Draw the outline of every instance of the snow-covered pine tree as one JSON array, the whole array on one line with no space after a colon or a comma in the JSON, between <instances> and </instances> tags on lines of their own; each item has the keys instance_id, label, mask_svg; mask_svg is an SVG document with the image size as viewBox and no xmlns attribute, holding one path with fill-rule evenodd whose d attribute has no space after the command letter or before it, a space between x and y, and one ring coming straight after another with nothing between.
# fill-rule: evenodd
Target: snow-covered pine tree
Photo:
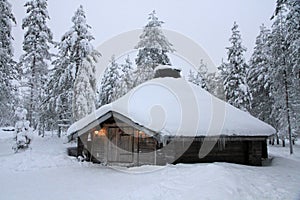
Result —
<instances>
[{"instance_id":1,"label":"snow-covered pine tree","mask_svg":"<svg viewBox=\"0 0 300 200\"><path fill-rule=\"evenodd\" d=\"M274 104L272 110L271 116L275 121L275 127L277 130L279 135L283 142L285 146L284 139L286 136L287 130L285 129L287 122L287 112L286 108L284 91L285 91L284 87L285 83L283 73L285 67L284 62L284 58L286 55L284 52L285 45L284 43L285 33L283 25L285 20L284 14L282 13L286 11L280 10L273 23L272 28L270 44L271 46L271 59L272 63L271 75L270 73L272 83L271 88L271 94L274 99Z\"/></svg>"},{"instance_id":2,"label":"snow-covered pine tree","mask_svg":"<svg viewBox=\"0 0 300 200\"><path fill-rule=\"evenodd\" d=\"M43 109L48 112L45 112L45 116L47 124L50 129L58 129L58 136L60 137L62 131L68 129L69 125L73 123L72 112L72 105L73 91L75 79L75 75L71 69L76 67L70 61L70 54L68 46L65 44L69 44L69 41L63 40L57 45L59 50L57 58L52 63L54 67L50 72L50 77L47 85L46 96L44 100Z\"/></svg>"},{"instance_id":3,"label":"snow-covered pine tree","mask_svg":"<svg viewBox=\"0 0 300 200\"><path fill-rule=\"evenodd\" d=\"M94 62L100 55L100 53L96 51L90 42L95 38L88 31L91 27L86 24L86 16L81 5L72 18L73 25L70 30L63 35L60 42L55 46L59 49L57 57L53 62L54 69L51 70L50 77L48 84L47 97L45 100L45 109L47 109L50 117L48 120L52 127L58 128L58 135L59 137L63 129L67 129L69 125L75 121L73 114L77 116L76 118L80 118L78 113L73 113L73 102L74 88L74 84L82 64L84 65L79 78L81 80L86 81L83 74L87 74L95 70ZM95 80L94 73L90 77L90 84L85 83L90 87L86 90L94 92L94 84ZM93 107L93 99L91 103L85 102L87 106L85 110L90 110L89 108ZM91 96L84 94L80 98L86 98L90 101ZM77 90L82 86L77 79ZM80 107L78 112L82 113L84 109ZM86 63L90 61L90 65ZM90 67L90 70L85 68ZM76 94L77 97L80 94Z\"/></svg>"},{"instance_id":4,"label":"snow-covered pine tree","mask_svg":"<svg viewBox=\"0 0 300 200\"><path fill-rule=\"evenodd\" d=\"M238 30L238 26L235 21L232 30L232 35L229 40L231 42L231 46L226 48L228 50L227 55L228 53L227 63L223 63L219 68L221 71L221 76L224 85L225 97L228 103L242 110L247 111L250 109L250 99L251 99L248 86L246 82L246 75L248 67L246 63L243 55L246 50L242 45L242 41L240 31Z\"/></svg>"},{"instance_id":5,"label":"snow-covered pine tree","mask_svg":"<svg viewBox=\"0 0 300 200\"><path fill-rule=\"evenodd\" d=\"M219 72L217 71L218 72L208 73L207 77L207 81L208 91L212 94L220 99L225 100L224 89L222 80L221 80Z\"/></svg>"},{"instance_id":6,"label":"snow-covered pine tree","mask_svg":"<svg viewBox=\"0 0 300 200\"><path fill-rule=\"evenodd\" d=\"M115 59L115 57L114 55L111 57L110 64L106 69L104 72L104 74L101 81L99 93L99 107L106 104L110 103L116 99L117 98L118 88L119 82L121 78L119 74L119 66Z\"/></svg>"},{"instance_id":7,"label":"snow-covered pine tree","mask_svg":"<svg viewBox=\"0 0 300 200\"><path fill-rule=\"evenodd\" d=\"M287 2L289 0L277 0L276 3L276 7L274 13L271 18L271 20L275 18L281 11Z\"/></svg>"},{"instance_id":8,"label":"snow-covered pine tree","mask_svg":"<svg viewBox=\"0 0 300 200\"><path fill-rule=\"evenodd\" d=\"M89 57L82 61L84 62L79 67L74 86L73 107L73 116L75 121L77 121L89 114L93 111L95 110L96 87L95 71L95 67L94 60Z\"/></svg>"},{"instance_id":9,"label":"snow-covered pine tree","mask_svg":"<svg viewBox=\"0 0 300 200\"><path fill-rule=\"evenodd\" d=\"M132 74L133 80L133 87L135 87L149 80L153 79L155 72L151 66L153 65L144 64L142 65L137 67Z\"/></svg>"},{"instance_id":10,"label":"snow-covered pine tree","mask_svg":"<svg viewBox=\"0 0 300 200\"><path fill-rule=\"evenodd\" d=\"M292 139L293 134L296 135L299 130L299 71L294 69L297 68L297 57L299 60L299 49L297 53L297 46L299 48L299 27L299 22L294 20L299 20L299 1L293 0L281 3L277 10L272 27L271 41L272 53L272 70L271 77L274 85L271 89L274 100L274 106L272 112L272 116L276 121L277 129L282 139L284 147L284 138L288 137L290 141L290 153L293 154ZM296 43L296 46L292 45ZM292 9L296 8L296 10Z\"/></svg>"},{"instance_id":11,"label":"snow-covered pine tree","mask_svg":"<svg viewBox=\"0 0 300 200\"><path fill-rule=\"evenodd\" d=\"M291 69L291 73L289 79L291 79L290 95L291 109L292 137L295 137L300 134L300 0L291 0L286 2L288 11L286 18L286 32L287 54L288 58L285 60L289 61L287 63Z\"/></svg>"},{"instance_id":12,"label":"snow-covered pine tree","mask_svg":"<svg viewBox=\"0 0 300 200\"><path fill-rule=\"evenodd\" d=\"M173 52L174 50L172 47L172 45L165 36L162 31L162 27L163 21L159 21L154 9L149 15L148 20L149 20L146 26L144 27L142 35L140 36L140 40L135 48L138 49L138 54L136 60L136 66L140 66L146 63L151 65L151 66L154 70L156 66L160 64L165 65L169 65L171 64L167 54Z\"/></svg>"},{"instance_id":13,"label":"snow-covered pine tree","mask_svg":"<svg viewBox=\"0 0 300 200\"><path fill-rule=\"evenodd\" d=\"M269 42L270 38L270 30L263 25L260 28L260 32L256 39L255 48L254 46L254 51L250 59L247 80L250 90L252 98L251 101L252 108L250 109L250 113L256 117L270 124L274 124L274 120L272 120L271 114L273 102L273 98L271 97L271 93L270 88L272 83L270 78L271 62L271 51Z\"/></svg>"},{"instance_id":14,"label":"snow-covered pine tree","mask_svg":"<svg viewBox=\"0 0 300 200\"><path fill-rule=\"evenodd\" d=\"M196 72L195 72L191 70L189 71L188 80L190 82L201 87L202 88L206 90L208 90L208 86L207 73L208 70L206 65L201 58L200 64Z\"/></svg>"},{"instance_id":15,"label":"snow-covered pine tree","mask_svg":"<svg viewBox=\"0 0 300 200\"><path fill-rule=\"evenodd\" d=\"M146 26L144 27L143 32L140 37L140 40L135 48L138 49L138 54L136 60L135 60L137 67L134 78L136 79L134 82L134 87L148 80L153 78L154 72L155 67L159 65L159 64L164 65L171 65L170 60L168 57L167 53L174 52L172 45L168 40L163 33L162 28L163 21L159 21L154 10L149 15L148 22Z\"/></svg>"},{"instance_id":16,"label":"snow-covered pine tree","mask_svg":"<svg viewBox=\"0 0 300 200\"><path fill-rule=\"evenodd\" d=\"M75 61L76 59L74 50L80 49L76 46L80 45L80 40L77 39L79 30L77 25L73 20L73 16L72 21L74 24L69 31L66 32L62 37L59 43L56 44L56 48L58 48L58 53L55 60L51 63L54 67L51 71L49 80L47 86L47 96L45 100L44 109L49 111L47 116L51 127L58 130L58 136L60 136L63 127L67 128L71 124L74 122L72 114L72 105L73 93L75 78L76 65ZM79 63L76 64L79 65Z\"/></svg>"},{"instance_id":17,"label":"snow-covered pine tree","mask_svg":"<svg viewBox=\"0 0 300 200\"><path fill-rule=\"evenodd\" d=\"M196 76L199 74L193 70L190 69L189 72L188 77L188 81L198 86L201 85L201 79L199 80Z\"/></svg>"},{"instance_id":18,"label":"snow-covered pine tree","mask_svg":"<svg viewBox=\"0 0 300 200\"><path fill-rule=\"evenodd\" d=\"M42 134L44 123L44 119L42 119L42 113L41 104L45 94L44 94L47 81L48 77L48 65L47 61L51 60L51 55L49 51L49 46L52 42L52 34L50 30L47 25L47 20L50 19L48 14L47 7L47 0L31 0L25 3L27 16L23 20L22 27L25 31L24 39L23 44L23 49L25 53L20 57L20 63L23 67L24 72L23 73L24 77L27 81L27 87L29 88L26 105L28 112L28 118L32 126L39 129L39 134Z\"/></svg>"},{"instance_id":19,"label":"snow-covered pine tree","mask_svg":"<svg viewBox=\"0 0 300 200\"><path fill-rule=\"evenodd\" d=\"M1 93L0 98L0 126L12 125L13 118L14 114L13 110L13 106L16 100L13 92L14 88L12 81L18 78L18 72L15 61L13 59L13 54L12 39L13 41L12 32L12 23L16 23L15 17L12 12L11 4L6 0L1 0L0 3L0 84L0 89Z\"/></svg>"},{"instance_id":20,"label":"snow-covered pine tree","mask_svg":"<svg viewBox=\"0 0 300 200\"><path fill-rule=\"evenodd\" d=\"M221 65L217 67L218 71L217 73L219 74L219 77L222 81L223 88L224 86L223 80L225 76L226 77L229 76L228 71L230 70L227 70L227 66L222 57Z\"/></svg>"},{"instance_id":21,"label":"snow-covered pine tree","mask_svg":"<svg viewBox=\"0 0 300 200\"><path fill-rule=\"evenodd\" d=\"M77 10L72 18L73 25L70 31L69 31L63 36L62 41L65 40L71 43L65 43L66 47L68 46L70 49L69 48L70 55L69 55L71 64L75 64L75 68L72 67L72 71L73 69L76 77L79 70L79 68L84 61L89 60L89 62L92 62L97 60L101 54L92 46L91 41L95 39L94 38L88 30L92 28L86 23L86 18L84 10L82 5L80 5L80 6ZM92 59L87 59L88 57Z\"/></svg>"},{"instance_id":22,"label":"snow-covered pine tree","mask_svg":"<svg viewBox=\"0 0 300 200\"><path fill-rule=\"evenodd\" d=\"M66 46L61 48L68 48L67 55L70 60L66 60L66 63L69 64L65 72L65 76L68 76L72 74L75 81L73 88L72 113L74 121L76 121L89 114L94 110L95 106L95 63L101 54L95 49L91 43L94 38L89 31L90 27L86 22L86 18L84 10L81 4L72 18L73 25L70 31L66 33L63 37L62 41L66 40L71 43L61 43ZM67 91L64 96L71 94L70 90Z\"/></svg>"},{"instance_id":23,"label":"snow-covered pine tree","mask_svg":"<svg viewBox=\"0 0 300 200\"><path fill-rule=\"evenodd\" d=\"M120 65L122 73L120 76L121 80L119 86L120 89L117 95L118 97L118 98L123 96L124 95L130 90L131 90L133 86L132 79L132 72L133 68L132 67L132 63L130 59L129 55L128 55L125 60L125 63Z\"/></svg>"}]
</instances>

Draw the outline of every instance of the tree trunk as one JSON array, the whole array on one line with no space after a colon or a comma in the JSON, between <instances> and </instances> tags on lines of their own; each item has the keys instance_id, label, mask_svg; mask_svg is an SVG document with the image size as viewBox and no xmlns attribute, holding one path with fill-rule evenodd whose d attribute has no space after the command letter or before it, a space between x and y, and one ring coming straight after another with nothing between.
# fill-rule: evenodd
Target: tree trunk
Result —
<instances>
[{"instance_id":1,"label":"tree trunk","mask_svg":"<svg viewBox=\"0 0 300 200\"><path fill-rule=\"evenodd\" d=\"M280 143L278 133L276 133L276 144L279 145Z\"/></svg>"},{"instance_id":2,"label":"tree trunk","mask_svg":"<svg viewBox=\"0 0 300 200\"><path fill-rule=\"evenodd\" d=\"M290 116L289 99L288 87L287 76L287 72L285 69L284 74L285 90L285 99L287 116L288 130L289 144L290 150L290 154L293 154L293 149L292 138L291 129Z\"/></svg>"},{"instance_id":3,"label":"tree trunk","mask_svg":"<svg viewBox=\"0 0 300 200\"><path fill-rule=\"evenodd\" d=\"M35 130L36 128L36 122L35 124L33 114L35 111L34 107L36 107L32 104L34 104L34 95L35 89L34 84L37 84L35 83L34 83L35 71L36 59L34 56L33 59L31 69L31 73L30 77L31 76L29 81L30 87L30 96L29 105L30 103L29 107L28 116L30 124L30 126L32 126Z\"/></svg>"},{"instance_id":4,"label":"tree trunk","mask_svg":"<svg viewBox=\"0 0 300 200\"><path fill-rule=\"evenodd\" d=\"M62 137L61 136L61 126L59 126L58 129L58 138Z\"/></svg>"}]
</instances>

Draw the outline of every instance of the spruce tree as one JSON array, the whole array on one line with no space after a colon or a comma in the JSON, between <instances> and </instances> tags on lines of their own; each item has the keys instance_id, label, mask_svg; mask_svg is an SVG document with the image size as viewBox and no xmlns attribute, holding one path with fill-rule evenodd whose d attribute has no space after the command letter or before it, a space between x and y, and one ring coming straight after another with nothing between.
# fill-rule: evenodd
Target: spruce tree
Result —
<instances>
[{"instance_id":1,"label":"spruce tree","mask_svg":"<svg viewBox=\"0 0 300 200\"><path fill-rule=\"evenodd\" d=\"M222 80L221 80L219 72L217 71L218 72L208 73L207 78L207 83L208 91L215 96L220 99L225 100L224 89Z\"/></svg>"},{"instance_id":2,"label":"spruce tree","mask_svg":"<svg viewBox=\"0 0 300 200\"><path fill-rule=\"evenodd\" d=\"M254 46L254 51L250 59L248 75L247 80L250 90L252 98L251 103L252 107L250 111L251 114L268 123L274 124L271 115L273 100L270 89L272 83L270 78L271 64L271 51L269 42L270 38L270 30L263 25L260 28L260 32L256 39L255 48Z\"/></svg>"},{"instance_id":3,"label":"spruce tree","mask_svg":"<svg viewBox=\"0 0 300 200\"><path fill-rule=\"evenodd\" d=\"M291 70L290 77L289 76L291 86L290 89L291 114L292 132L293 138L300 134L300 1L295 0L291 0L286 2L288 11L286 18L286 30L287 56L287 64Z\"/></svg>"},{"instance_id":4,"label":"spruce tree","mask_svg":"<svg viewBox=\"0 0 300 200\"><path fill-rule=\"evenodd\" d=\"M51 55L49 51L52 40L52 34L50 30L47 25L47 20L50 19L48 14L47 7L47 0L31 0L25 3L27 16L23 20L22 27L25 31L24 39L23 44L23 49L25 53L21 56L20 63L22 65L24 72L24 77L27 81L27 85L29 90L26 98L28 99L26 105L28 112L28 118L31 124L35 128L39 127L39 135L42 131L44 126L44 120L42 116L43 111L41 108L42 100L45 94L45 89L48 77L48 62L51 58Z\"/></svg>"},{"instance_id":5,"label":"spruce tree","mask_svg":"<svg viewBox=\"0 0 300 200\"><path fill-rule=\"evenodd\" d=\"M289 112L286 106L286 99L285 90L286 80L284 75L286 71L285 58L286 54L285 50L286 46L285 40L286 34L284 25L285 21L285 16L284 14L285 10L281 9L275 19L272 25L272 29L270 42L271 48L271 59L272 63L271 64L272 68L270 74L272 83L271 88L271 94L274 100L274 104L272 108L271 116L276 122L274 125L278 132L278 134L282 140L284 145L285 138L287 134L287 129L286 129L289 119L288 121Z\"/></svg>"},{"instance_id":6,"label":"spruce tree","mask_svg":"<svg viewBox=\"0 0 300 200\"><path fill-rule=\"evenodd\" d=\"M99 107L106 104L110 103L115 100L117 99L118 88L120 79L121 78L119 74L119 66L115 59L115 57L114 55L111 57L110 64L106 69L102 78L100 91L99 92Z\"/></svg>"},{"instance_id":7,"label":"spruce tree","mask_svg":"<svg viewBox=\"0 0 300 200\"><path fill-rule=\"evenodd\" d=\"M188 80L189 81L194 84L197 85L206 90L208 90L208 86L207 73L208 70L206 65L204 63L202 59L200 62L200 66L198 68L196 72L195 72L191 70L189 71Z\"/></svg>"},{"instance_id":8,"label":"spruce tree","mask_svg":"<svg viewBox=\"0 0 300 200\"><path fill-rule=\"evenodd\" d=\"M159 65L171 65L171 63L167 53L171 53L174 52L172 45L165 36L162 30L162 25L164 22L159 20L156 16L155 10L149 14L148 22L144 28L143 32L140 36L140 40L135 48L138 49L138 54L136 60L135 60L137 67L136 71L134 73L134 87L148 80L153 78L154 74L154 69Z\"/></svg>"},{"instance_id":9,"label":"spruce tree","mask_svg":"<svg viewBox=\"0 0 300 200\"><path fill-rule=\"evenodd\" d=\"M271 43L272 47L272 70L271 77L273 82L272 93L274 100L274 106L272 112L272 116L276 121L276 127L282 139L283 145L286 137L288 137L290 142L290 153L293 153L292 143L293 139L299 131L299 81L299 20L299 1L293 0L289 1L281 2L277 8L274 16L273 17L274 21L272 27Z\"/></svg>"},{"instance_id":10,"label":"spruce tree","mask_svg":"<svg viewBox=\"0 0 300 200\"><path fill-rule=\"evenodd\" d=\"M63 129L68 128L70 124L78 120L91 112L95 106L95 63L100 55L100 53L95 50L91 43L94 38L89 31L90 27L86 22L86 16L81 5L76 11L72 18L73 26L62 37L60 41L56 46L59 49L57 57L52 63L54 67L51 71L50 78L48 84L47 97L45 100L45 107L49 112L49 121L54 127L58 129L59 136Z\"/></svg>"},{"instance_id":11,"label":"spruce tree","mask_svg":"<svg viewBox=\"0 0 300 200\"><path fill-rule=\"evenodd\" d=\"M54 67L50 72L50 76L49 80L47 84L46 97L44 100L43 109L48 112L45 112L45 117L47 121L49 128L54 129L58 129L58 136L60 137L62 131L67 129L70 124L74 122L72 115L72 104L74 83L75 79L75 75L72 71L72 68L75 68L73 64L70 61L69 54L70 56L69 48L65 44L69 42L63 39L57 46L59 50L57 57L52 63Z\"/></svg>"},{"instance_id":12,"label":"spruce tree","mask_svg":"<svg viewBox=\"0 0 300 200\"><path fill-rule=\"evenodd\" d=\"M17 99L14 93L15 89L13 83L12 85L12 80L16 80L18 76L18 70L15 62L13 59L13 54L12 39L13 41L12 32L12 23L16 24L15 18L12 12L11 4L6 0L0 0L0 84L0 89L1 93L0 98L0 111L1 109L0 118L0 126L11 125L12 120L14 113L13 109L14 109L13 105L15 104Z\"/></svg>"},{"instance_id":13,"label":"spruce tree","mask_svg":"<svg viewBox=\"0 0 300 200\"><path fill-rule=\"evenodd\" d=\"M133 86L132 79L132 72L133 68L132 67L132 63L129 56L127 56L125 60L125 63L120 66L121 68L122 74L120 76L121 82L120 80L119 89L120 89L117 95L119 99L119 97L121 97L131 90Z\"/></svg>"},{"instance_id":14,"label":"spruce tree","mask_svg":"<svg viewBox=\"0 0 300 200\"><path fill-rule=\"evenodd\" d=\"M89 114L95 110L96 87L95 70L95 65L93 60L92 59L91 61L89 57L84 60L83 61L78 70L77 76L76 77L74 86L73 107L73 116L75 121L77 121Z\"/></svg>"},{"instance_id":15,"label":"spruce tree","mask_svg":"<svg viewBox=\"0 0 300 200\"><path fill-rule=\"evenodd\" d=\"M145 64L141 66L137 66L136 70L134 70L132 74L133 80L133 87L135 87L149 80L153 79L155 72L150 65Z\"/></svg>"},{"instance_id":16,"label":"spruce tree","mask_svg":"<svg viewBox=\"0 0 300 200\"><path fill-rule=\"evenodd\" d=\"M88 30L92 28L87 23L85 13L81 4L72 18L73 25L69 31L64 34L58 47L59 49L59 58L55 61L56 73L61 74L61 81L54 88L58 93L53 96L60 96L59 102L57 102L56 108L60 113L60 120L73 121L76 121L80 119L93 111L95 107L95 64L101 54L92 46L91 41L95 39ZM72 113L72 119L70 120L70 113Z\"/></svg>"},{"instance_id":17,"label":"spruce tree","mask_svg":"<svg viewBox=\"0 0 300 200\"><path fill-rule=\"evenodd\" d=\"M140 66L147 63L147 64L152 65L151 66L154 70L156 66L160 64L165 65L169 65L171 64L167 54L173 52L174 50L172 47L172 45L168 40L163 33L161 29L164 22L163 21L159 21L157 17L156 16L155 10L153 10L149 15L148 20L149 20L146 26L144 27L142 35L140 36L140 40L135 48L138 49L138 54L136 60L137 67L138 66Z\"/></svg>"},{"instance_id":18,"label":"spruce tree","mask_svg":"<svg viewBox=\"0 0 300 200\"><path fill-rule=\"evenodd\" d=\"M80 5L80 6L76 11L73 17L72 18L73 25L71 29L71 30L66 33L65 34L62 39L71 43L65 44L65 45L69 47L70 56L70 61L73 65L74 63L74 69L72 66L72 71L73 69L76 77L80 67L84 61L88 60L91 63L97 60L101 54L96 50L94 48L91 43L91 41L95 39L94 38L88 30L92 28L86 22L86 18L84 10L82 5ZM88 57L92 59L87 59Z\"/></svg>"},{"instance_id":19,"label":"spruce tree","mask_svg":"<svg viewBox=\"0 0 300 200\"><path fill-rule=\"evenodd\" d=\"M246 50L242 45L242 41L240 33L238 26L235 21L232 30L232 35L229 40L231 42L231 46L226 48L228 50L227 55L228 55L227 59L227 63L223 63L219 68L224 85L225 97L228 103L242 110L247 111L250 109L250 95L248 86L246 80L246 75L248 66L245 62L244 55L243 55Z\"/></svg>"}]
</instances>

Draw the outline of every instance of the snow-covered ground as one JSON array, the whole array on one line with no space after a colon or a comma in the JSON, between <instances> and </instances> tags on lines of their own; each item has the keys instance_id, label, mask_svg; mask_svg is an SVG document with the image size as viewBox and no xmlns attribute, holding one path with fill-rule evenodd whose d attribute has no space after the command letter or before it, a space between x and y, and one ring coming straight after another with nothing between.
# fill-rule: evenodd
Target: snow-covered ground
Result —
<instances>
[{"instance_id":1,"label":"snow-covered ground","mask_svg":"<svg viewBox=\"0 0 300 200\"><path fill-rule=\"evenodd\" d=\"M242 200L252 199L289 200L300 200L300 147L299 143L295 145L295 155L289 156L288 147L284 148L277 146L269 147L270 155L274 157L271 166L255 167L224 163L190 164L169 165L165 167L147 166L132 168L122 168L118 170L95 164L79 162L75 159L66 155L66 147L71 144L63 144L63 140L49 134L45 138L33 137L31 148L26 151L14 154L11 148L13 141L11 132L0 132L0 200L18 199L29 200L48 200L85 199L90 200L97 199L150 199L173 199L219 199Z\"/></svg>"}]
</instances>

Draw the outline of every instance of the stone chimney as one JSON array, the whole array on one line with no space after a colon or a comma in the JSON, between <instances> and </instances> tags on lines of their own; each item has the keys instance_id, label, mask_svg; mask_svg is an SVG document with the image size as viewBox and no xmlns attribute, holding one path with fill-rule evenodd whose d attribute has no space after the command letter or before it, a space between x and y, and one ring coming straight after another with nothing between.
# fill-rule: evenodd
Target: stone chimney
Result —
<instances>
[{"instance_id":1,"label":"stone chimney","mask_svg":"<svg viewBox=\"0 0 300 200\"><path fill-rule=\"evenodd\" d=\"M155 68L155 73L154 78L162 78L167 77L180 78L181 76L181 69L177 68L173 66L165 65L160 65Z\"/></svg>"}]
</instances>

